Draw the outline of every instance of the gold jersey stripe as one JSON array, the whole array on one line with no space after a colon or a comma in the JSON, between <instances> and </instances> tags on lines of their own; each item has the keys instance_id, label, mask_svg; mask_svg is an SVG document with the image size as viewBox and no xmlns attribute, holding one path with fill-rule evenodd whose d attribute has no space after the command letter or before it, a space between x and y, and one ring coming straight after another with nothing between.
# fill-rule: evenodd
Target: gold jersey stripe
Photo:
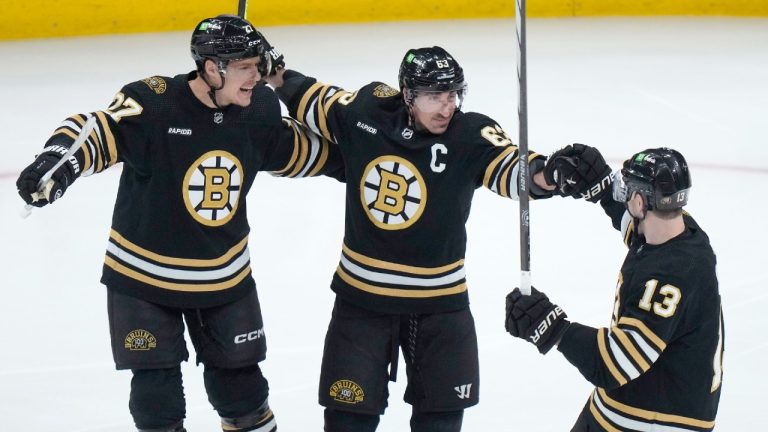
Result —
<instances>
[{"instance_id":1,"label":"gold jersey stripe","mask_svg":"<svg viewBox=\"0 0 768 432\"><path fill-rule=\"evenodd\" d=\"M590 401L590 411L595 419L606 431L611 432L622 432L615 428L605 419L597 408L594 402L594 391Z\"/></svg>"},{"instance_id":2,"label":"gold jersey stripe","mask_svg":"<svg viewBox=\"0 0 768 432\"><path fill-rule=\"evenodd\" d=\"M104 112L102 111L98 111L95 113L98 118L101 125L101 128L106 138L107 148L109 152L109 159L107 167L111 166L115 164L117 160L117 151L115 139L110 128L108 121Z\"/></svg>"},{"instance_id":3,"label":"gold jersey stripe","mask_svg":"<svg viewBox=\"0 0 768 432\"><path fill-rule=\"evenodd\" d=\"M438 289L422 290L399 289L382 287L368 284L355 279L345 272L339 264L336 271L339 276L348 284L358 289L374 294L393 297L410 298L428 298L451 295L458 294L467 290L466 283L462 283L452 287Z\"/></svg>"},{"instance_id":4,"label":"gold jersey stripe","mask_svg":"<svg viewBox=\"0 0 768 432\"><path fill-rule=\"evenodd\" d=\"M299 138L299 156L298 160L292 170L287 176L292 178L297 176L301 171L307 162L311 151L311 144L309 141L309 139L305 133L297 134Z\"/></svg>"},{"instance_id":5,"label":"gold jersey stripe","mask_svg":"<svg viewBox=\"0 0 768 432\"><path fill-rule=\"evenodd\" d=\"M328 101L324 104L323 111L324 115L327 117L329 112L331 108L336 102L338 99L345 95L349 95L349 92L339 89L335 94L330 97ZM328 137L329 140L332 137Z\"/></svg>"},{"instance_id":6,"label":"gold jersey stripe","mask_svg":"<svg viewBox=\"0 0 768 432\"><path fill-rule=\"evenodd\" d=\"M491 189L490 179L494 170L499 163L511 153L517 150L517 147L508 147L487 166L485 173L483 183L487 188Z\"/></svg>"},{"instance_id":7,"label":"gold jersey stripe","mask_svg":"<svg viewBox=\"0 0 768 432\"><path fill-rule=\"evenodd\" d=\"M634 327L638 329L650 340L662 351L666 348L666 343L654 333L641 321L635 318L621 317L618 322L619 325L623 324L628 325Z\"/></svg>"},{"instance_id":8,"label":"gold jersey stripe","mask_svg":"<svg viewBox=\"0 0 768 432\"><path fill-rule=\"evenodd\" d=\"M107 255L105 259L105 264L119 273L131 278L152 286L175 291L190 292L202 292L221 291L231 288L239 283L249 274L251 270L250 266L246 266L242 271L231 279L222 282L209 284L192 284L176 283L159 280L142 274L119 263Z\"/></svg>"},{"instance_id":9,"label":"gold jersey stripe","mask_svg":"<svg viewBox=\"0 0 768 432\"><path fill-rule=\"evenodd\" d=\"M706 421L683 416L668 414L632 407L614 400L608 396L604 389L598 388L598 392L601 399L608 405L618 411L650 421L659 421L667 423L673 423L680 424L702 428L712 428L716 425L714 421Z\"/></svg>"},{"instance_id":10,"label":"gold jersey stripe","mask_svg":"<svg viewBox=\"0 0 768 432\"><path fill-rule=\"evenodd\" d=\"M289 161L283 169L272 172L277 175L282 175L291 168L297 159L299 143L299 129L293 121L283 118L283 123L285 124L293 130L293 149L291 157Z\"/></svg>"},{"instance_id":11,"label":"gold jersey stripe","mask_svg":"<svg viewBox=\"0 0 768 432\"><path fill-rule=\"evenodd\" d=\"M317 125L320 129L321 134L329 140L331 135L329 132L327 122L326 110L325 105L326 103L325 98L327 93L331 88L328 86L324 86L321 90L317 100L317 119L318 117Z\"/></svg>"},{"instance_id":12,"label":"gold jersey stripe","mask_svg":"<svg viewBox=\"0 0 768 432\"><path fill-rule=\"evenodd\" d=\"M612 332L618 339L624 347L629 353L638 365L641 367L643 371L647 371L650 367L650 366L637 349L634 344L634 341L629 338L623 330L618 327L613 327Z\"/></svg>"},{"instance_id":13,"label":"gold jersey stripe","mask_svg":"<svg viewBox=\"0 0 768 432\"><path fill-rule=\"evenodd\" d=\"M315 176L322 169L326 162L329 154L329 142L322 138L320 138L320 155L316 164L316 165L308 175L310 177Z\"/></svg>"},{"instance_id":14,"label":"gold jersey stripe","mask_svg":"<svg viewBox=\"0 0 768 432\"><path fill-rule=\"evenodd\" d=\"M597 340L600 354L604 362L612 375L621 385L625 385L628 381L624 377L619 371L613 361L610 355L606 346L605 339L606 336L604 328L599 328L597 335Z\"/></svg>"},{"instance_id":15,"label":"gold jersey stripe","mask_svg":"<svg viewBox=\"0 0 768 432\"><path fill-rule=\"evenodd\" d=\"M321 83L316 82L305 92L300 102L297 112L297 120L305 124L307 124L306 118L307 114L305 111L309 102L312 98L315 93L322 87Z\"/></svg>"},{"instance_id":16,"label":"gold jersey stripe","mask_svg":"<svg viewBox=\"0 0 768 432\"><path fill-rule=\"evenodd\" d=\"M412 266L389 262L368 257L359 253L353 251L344 243L342 247L345 253L357 261L366 265L386 270L395 271L419 275L434 275L446 272L461 267L464 263L464 258L450 264L438 267L420 267Z\"/></svg>"},{"instance_id":17,"label":"gold jersey stripe","mask_svg":"<svg viewBox=\"0 0 768 432\"><path fill-rule=\"evenodd\" d=\"M191 267L213 267L221 265L229 261L246 247L248 239L247 236L221 256L213 259L194 259L170 257L158 254L145 249L129 241L116 231L112 229L109 236L118 244L123 247L136 254L159 263Z\"/></svg>"},{"instance_id":18,"label":"gold jersey stripe","mask_svg":"<svg viewBox=\"0 0 768 432\"><path fill-rule=\"evenodd\" d=\"M510 197L510 191L508 191L508 178L510 174L515 163L517 163L519 158L515 156L510 162L510 163L504 170L500 179L499 191L501 196L506 197Z\"/></svg>"}]
</instances>

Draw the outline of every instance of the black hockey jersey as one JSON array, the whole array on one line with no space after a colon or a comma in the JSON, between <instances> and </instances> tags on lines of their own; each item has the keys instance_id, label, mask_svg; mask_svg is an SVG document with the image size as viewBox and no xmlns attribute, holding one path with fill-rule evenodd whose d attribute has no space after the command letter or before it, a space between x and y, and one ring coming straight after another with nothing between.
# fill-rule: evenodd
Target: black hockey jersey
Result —
<instances>
[{"instance_id":1,"label":"black hockey jersey","mask_svg":"<svg viewBox=\"0 0 768 432\"><path fill-rule=\"evenodd\" d=\"M322 84L293 71L286 71L284 85L276 91L292 115L326 138L338 144L344 160L347 183L344 241L340 261L332 282L332 289L344 299L365 308L391 313L426 313L461 309L468 304L464 262L466 243L465 227L475 189L483 185L501 196L518 199L518 152L512 141L497 123L482 114L456 112L446 132L441 135L417 132L409 124L409 115L400 92L382 83L374 82L352 93L337 87ZM532 173L543 167L544 157L532 152L529 156ZM550 196L542 191L541 197Z\"/></svg>"},{"instance_id":2,"label":"black hockey jersey","mask_svg":"<svg viewBox=\"0 0 768 432\"><path fill-rule=\"evenodd\" d=\"M595 329L574 322L563 336L558 348L586 379L597 386L582 414L594 430L615 431L707 431L713 429L719 401L722 376L723 322L716 270L716 259L706 234L689 215L684 214L685 232L661 245L646 244L642 238L632 233L631 218L625 216L623 226L630 247L619 276L611 327ZM619 217L614 211L614 225L620 226Z\"/></svg>"},{"instance_id":3,"label":"black hockey jersey","mask_svg":"<svg viewBox=\"0 0 768 432\"><path fill-rule=\"evenodd\" d=\"M118 162L124 163L113 214L112 226L101 281L110 288L125 294L165 305L181 307L209 307L235 300L254 288L248 247L249 225L247 219L245 198L258 171L268 171L278 176L301 177L324 174L342 178L343 171L338 149L293 120L281 117L278 98L267 86L254 88L249 107L230 106L219 109L209 108L196 98L188 84L197 74L193 72L171 78L157 76L125 85L107 110L90 113L97 118L96 126L75 156L84 175L100 172ZM86 115L76 115L66 119L47 144L71 145L85 123Z\"/></svg>"}]
</instances>

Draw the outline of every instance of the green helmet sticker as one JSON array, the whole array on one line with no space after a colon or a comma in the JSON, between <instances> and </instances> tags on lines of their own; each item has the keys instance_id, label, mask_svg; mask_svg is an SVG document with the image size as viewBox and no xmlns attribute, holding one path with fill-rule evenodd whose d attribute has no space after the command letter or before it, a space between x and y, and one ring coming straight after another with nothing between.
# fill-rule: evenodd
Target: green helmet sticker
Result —
<instances>
[{"instance_id":1,"label":"green helmet sticker","mask_svg":"<svg viewBox=\"0 0 768 432\"><path fill-rule=\"evenodd\" d=\"M201 23L199 30L207 30L209 23L207 22Z\"/></svg>"},{"instance_id":2,"label":"green helmet sticker","mask_svg":"<svg viewBox=\"0 0 768 432\"><path fill-rule=\"evenodd\" d=\"M411 63L415 57L415 54L413 53L409 53L406 58L406 62L409 63Z\"/></svg>"}]
</instances>

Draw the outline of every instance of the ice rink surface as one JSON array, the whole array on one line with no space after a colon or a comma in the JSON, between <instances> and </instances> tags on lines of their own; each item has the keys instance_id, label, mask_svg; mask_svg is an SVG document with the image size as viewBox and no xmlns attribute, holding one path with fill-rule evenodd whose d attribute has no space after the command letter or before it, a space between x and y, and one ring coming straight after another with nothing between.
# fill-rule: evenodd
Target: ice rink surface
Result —
<instances>
[{"instance_id":1,"label":"ice rink surface","mask_svg":"<svg viewBox=\"0 0 768 432\"><path fill-rule=\"evenodd\" d=\"M768 349L767 303L766 236L760 215L768 208L761 183L768 181L768 19L641 18L529 20L529 147L545 154L574 141L599 146L613 167L638 150L665 145L681 150L691 165L694 191L688 209L710 235L719 263L718 270L726 323L725 372L717 431L765 431ZM64 117L74 113L105 109L123 84L153 75L173 75L193 69L186 33L1 42L0 119L4 157L0 159L0 234L3 280L0 307L0 431L112 432L133 430L127 407L130 372L115 372L109 344L105 290L99 281L120 167L79 181L61 201L22 220L14 180ZM315 403L322 345L334 297L328 286L339 256L343 230L343 187L331 179L284 180L260 174L249 196L252 262L263 310L269 349L263 368L272 388L270 401L281 431L322 431L322 409ZM479 336L481 368L481 403L465 413L464 431L568 431L593 387L556 351L541 357L532 346L504 333L504 296L519 280L518 206L486 190L477 192L468 226L467 270L471 301ZM440 44L458 58L471 86L464 110L482 112L497 120L512 136L518 136L514 21L494 20L262 28L269 40L285 53L289 67L351 90L376 79L395 86L398 65L407 48ZM531 203L531 258L534 285L563 307L571 319L593 326L609 325L616 279L626 249L598 206L567 198ZM190 432L218 430L218 418L204 396L201 368L183 365L188 406L186 426ZM410 408L401 401L406 379L401 364L399 380L390 385L390 405L378 430L388 432L407 430Z\"/></svg>"}]
</instances>

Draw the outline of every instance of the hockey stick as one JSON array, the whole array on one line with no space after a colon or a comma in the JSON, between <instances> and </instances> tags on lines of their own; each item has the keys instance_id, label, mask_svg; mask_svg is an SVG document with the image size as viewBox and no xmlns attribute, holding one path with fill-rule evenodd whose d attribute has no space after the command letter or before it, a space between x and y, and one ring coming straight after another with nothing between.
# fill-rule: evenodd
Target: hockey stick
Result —
<instances>
[{"instance_id":1,"label":"hockey stick","mask_svg":"<svg viewBox=\"0 0 768 432\"><path fill-rule=\"evenodd\" d=\"M525 0L515 0L516 8L517 64L519 98L518 105L519 133L518 160L519 174L519 194L520 244L521 274L520 289L523 295L531 295L530 251L529 180L527 110L527 84L526 61L526 41Z\"/></svg>"},{"instance_id":2,"label":"hockey stick","mask_svg":"<svg viewBox=\"0 0 768 432\"><path fill-rule=\"evenodd\" d=\"M238 5L238 16L244 19L246 19L247 5L247 0L239 0Z\"/></svg>"},{"instance_id":3,"label":"hockey stick","mask_svg":"<svg viewBox=\"0 0 768 432\"><path fill-rule=\"evenodd\" d=\"M87 114L88 119L82 128L76 139L65 155L51 168L42 176L37 185L37 191L31 194L33 201L35 202L41 199L47 199L50 193L54 183L51 179L56 170L62 166L71 157L77 152L88 137L96 124L96 117ZM30 204L26 204L20 213L21 218L27 218L34 207Z\"/></svg>"}]
</instances>

